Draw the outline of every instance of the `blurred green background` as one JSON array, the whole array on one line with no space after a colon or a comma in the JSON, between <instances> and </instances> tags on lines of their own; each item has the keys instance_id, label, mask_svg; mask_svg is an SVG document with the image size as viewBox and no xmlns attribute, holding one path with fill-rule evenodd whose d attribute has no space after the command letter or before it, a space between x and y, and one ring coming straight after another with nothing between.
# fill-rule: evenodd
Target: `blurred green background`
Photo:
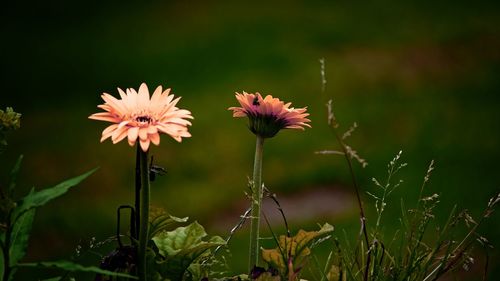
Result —
<instances>
[{"instance_id":1,"label":"blurred green background","mask_svg":"<svg viewBox=\"0 0 500 281\"><path fill-rule=\"evenodd\" d=\"M392 196L383 223L389 233L398 227L399 201L415 202L427 165L434 158L436 169L426 192L442 195L437 220L442 221L455 203L477 217L490 197L499 191L500 121L500 6L493 1L275 1L270 2L208 1L11 1L1 9L1 81L0 108L11 106L23 115L21 129L9 136L9 148L1 157L1 183L5 184L10 169L19 153L25 155L18 196L33 186L41 189L100 165L98 172L68 194L38 212L27 260L70 258L78 244L85 244L93 237L100 241L114 234L116 206L133 201L133 175L135 150L126 144L99 143L100 134L107 124L86 119L102 101L99 96L103 91L117 96L116 87L137 89L141 82L147 82L151 91L158 85L172 88L174 94L183 96L179 106L191 110L195 118L191 131L193 136L180 144L163 135L161 145L152 149L156 163L168 169L168 176L160 177L153 185L153 203L178 216L188 216L206 226L209 233L226 236L247 206L244 191L253 166L254 138L246 128L246 120L232 118L227 108L236 105L234 91L270 93L299 107L308 105L313 127L304 132L283 131L265 144L264 181L283 200L292 229L315 228L315 223L329 222L355 236L358 230L357 211L346 165L341 157L316 155L314 151L337 148L326 123L325 102L333 97L336 115L345 130L355 121L360 127L348 141L370 164L365 168L355 167L363 191L375 191L371 177L384 178L387 164L399 150L403 150L403 161L410 163L399 175L405 182ZM228 261L235 273L246 269L247 228L235 235ZM498 212L479 230L500 248L500 218ZM492 250L490 261L490 276L500 275L499 250ZM326 58L327 92L322 95L319 58ZM373 200L364 196L369 211L368 226L374 219ZM475 270L483 268L484 257L477 255ZM274 219L275 232L282 230L280 219ZM86 263L95 263L99 258L87 254ZM474 271L470 280L478 280ZM267 212L275 212L270 204Z\"/></svg>"}]
</instances>

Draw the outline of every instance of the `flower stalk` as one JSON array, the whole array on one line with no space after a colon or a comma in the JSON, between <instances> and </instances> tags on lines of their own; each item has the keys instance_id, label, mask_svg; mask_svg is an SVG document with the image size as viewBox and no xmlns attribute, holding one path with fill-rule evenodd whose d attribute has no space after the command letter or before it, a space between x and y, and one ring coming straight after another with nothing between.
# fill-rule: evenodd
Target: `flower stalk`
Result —
<instances>
[{"instance_id":1,"label":"flower stalk","mask_svg":"<svg viewBox=\"0 0 500 281\"><path fill-rule=\"evenodd\" d=\"M148 241L149 231L149 212L150 190L149 170L148 163L148 151L139 150L140 174L141 182L140 215L139 243L138 254L138 270L139 280L144 281L146 280L147 273L146 260L146 254Z\"/></svg>"},{"instance_id":2,"label":"flower stalk","mask_svg":"<svg viewBox=\"0 0 500 281\"><path fill-rule=\"evenodd\" d=\"M256 142L253 176L251 188L252 188L252 201L251 224L250 241L249 264L249 273L253 268L254 266L258 265L259 249L259 243L260 217L260 213L262 198L262 192L263 188L262 181L262 165L263 151L264 137L257 135Z\"/></svg>"},{"instance_id":3,"label":"flower stalk","mask_svg":"<svg viewBox=\"0 0 500 281\"><path fill-rule=\"evenodd\" d=\"M87 118L112 123L102 132L101 143L110 137L114 145L126 138L130 146L137 145L135 176L135 218L133 222L135 233L131 233L132 238L138 242L138 258L137 263L139 280L145 281L147 276L146 258L149 234L150 170L148 163L148 153L151 143L158 146L160 142L160 134L167 134L180 143L183 138L191 137L187 127L192 125L188 119L194 119L190 111L176 107L181 98L170 94L170 89L163 90L162 86L158 86L151 95L146 84L142 83L138 90L128 88L124 91L118 87L120 99L104 92L101 96L105 103L97 106L105 112L94 113Z\"/></svg>"},{"instance_id":4,"label":"flower stalk","mask_svg":"<svg viewBox=\"0 0 500 281\"><path fill-rule=\"evenodd\" d=\"M141 199L141 160L140 155L142 151L140 145L137 145L136 153L135 174L135 200L134 204L135 212L135 219L134 223L135 223L136 234L133 238L137 240L138 241L139 239L138 234L139 236L140 225L141 205L140 197Z\"/></svg>"},{"instance_id":5,"label":"flower stalk","mask_svg":"<svg viewBox=\"0 0 500 281\"><path fill-rule=\"evenodd\" d=\"M262 195L263 197L262 172L263 144L265 138L273 138L281 129L297 129L304 130L305 127L310 127L308 117L307 108L295 108L291 107L291 103L285 103L279 99L269 95L263 97L258 92L254 94L244 92L241 94L236 92L236 98L242 107L231 107L227 109L233 111L233 117L248 117L249 125L249 129L256 137L256 146L254 164L253 178L251 184L251 207L251 226L250 237L249 260L249 273L258 264L260 247L259 249L259 235Z\"/></svg>"}]
</instances>

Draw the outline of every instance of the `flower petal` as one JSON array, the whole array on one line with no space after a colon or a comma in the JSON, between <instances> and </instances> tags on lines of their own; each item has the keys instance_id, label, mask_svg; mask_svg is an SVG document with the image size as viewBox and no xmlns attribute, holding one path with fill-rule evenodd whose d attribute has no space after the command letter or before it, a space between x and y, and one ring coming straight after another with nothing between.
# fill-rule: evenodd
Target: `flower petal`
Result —
<instances>
[{"instance_id":1,"label":"flower petal","mask_svg":"<svg viewBox=\"0 0 500 281\"><path fill-rule=\"evenodd\" d=\"M151 134L150 133L149 138L153 144L158 145L159 145L160 141L160 137L158 133L154 133L156 134Z\"/></svg>"},{"instance_id":2,"label":"flower petal","mask_svg":"<svg viewBox=\"0 0 500 281\"><path fill-rule=\"evenodd\" d=\"M133 142L134 144L137 139L139 132L139 127L132 127L128 129L128 139L129 143Z\"/></svg>"},{"instance_id":3,"label":"flower petal","mask_svg":"<svg viewBox=\"0 0 500 281\"><path fill-rule=\"evenodd\" d=\"M88 117L90 119L103 121L114 122L118 122L120 119L113 115L107 112L104 112L100 113L95 113Z\"/></svg>"},{"instance_id":4,"label":"flower petal","mask_svg":"<svg viewBox=\"0 0 500 281\"><path fill-rule=\"evenodd\" d=\"M146 127L140 127L139 130L139 138L142 140L146 140L148 137L148 128Z\"/></svg>"},{"instance_id":5,"label":"flower petal","mask_svg":"<svg viewBox=\"0 0 500 281\"><path fill-rule=\"evenodd\" d=\"M150 144L150 140L148 139L144 140L140 139L140 145L142 149L144 152L148 151L149 146Z\"/></svg>"},{"instance_id":6,"label":"flower petal","mask_svg":"<svg viewBox=\"0 0 500 281\"><path fill-rule=\"evenodd\" d=\"M149 107L149 92L146 84L144 83L142 83L139 88L138 95L138 107L144 109Z\"/></svg>"},{"instance_id":7,"label":"flower petal","mask_svg":"<svg viewBox=\"0 0 500 281\"><path fill-rule=\"evenodd\" d=\"M123 127L121 128L117 128L113 133L111 136L111 137L113 144L115 144L119 142L124 139L127 135L128 128L127 127Z\"/></svg>"},{"instance_id":8,"label":"flower petal","mask_svg":"<svg viewBox=\"0 0 500 281\"><path fill-rule=\"evenodd\" d=\"M100 142L102 142L111 136L118 125L117 124L113 124L109 126L102 132L102 138L101 136Z\"/></svg>"},{"instance_id":9,"label":"flower petal","mask_svg":"<svg viewBox=\"0 0 500 281\"><path fill-rule=\"evenodd\" d=\"M120 100L105 92L101 96L105 103L97 106L105 112L94 113L88 117L90 119L115 123L103 130L101 142L110 137L114 144L126 138L130 145L135 145L139 138L141 148L146 151L151 143L158 145L160 141L160 133L166 133L176 140L181 141L183 137L190 137L187 127L192 123L187 119L193 119L191 112L184 109L179 109L176 105L181 98L170 94L170 89L163 90L161 86L157 87L150 98L148 87L145 83L142 83L137 91L132 88L126 88L125 91L120 88L117 89L120 97Z\"/></svg>"},{"instance_id":10,"label":"flower petal","mask_svg":"<svg viewBox=\"0 0 500 281\"><path fill-rule=\"evenodd\" d=\"M227 109L233 111L233 117L248 117L250 121L250 130L257 135L267 138L274 136L279 130L287 128L290 129L299 129L304 130L305 127L312 127L308 124L311 120L305 117L310 116L307 112L307 107L294 109L296 108L291 107L291 103L285 103L279 99L274 97L271 95L267 95L263 98L261 94L257 92L254 94L243 92L242 94L236 93L236 98L242 107L230 107Z\"/></svg>"},{"instance_id":11,"label":"flower petal","mask_svg":"<svg viewBox=\"0 0 500 281\"><path fill-rule=\"evenodd\" d=\"M150 134L156 134L158 131L157 127L153 125L150 125L148 128L147 133Z\"/></svg>"}]
</instances>

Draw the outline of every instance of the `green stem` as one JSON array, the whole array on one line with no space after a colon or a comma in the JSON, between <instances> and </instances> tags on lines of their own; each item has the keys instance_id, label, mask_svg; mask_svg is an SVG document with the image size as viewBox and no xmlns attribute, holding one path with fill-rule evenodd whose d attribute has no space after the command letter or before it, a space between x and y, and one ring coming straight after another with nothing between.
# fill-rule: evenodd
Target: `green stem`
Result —
<instances>
[{"instance_id":1,"label":"green stem","mask_svg":"<svg viewBox=\"0 0 500 281\"><path fill-rule=\"evenodd\" d=\"M147 272L146 263L146 254L149 232L149 212L150 190L149 172L148 161L148 153L141 150L139 154L140 160L141 186L141 196L140 219L140 229L139 238L138 261L138 266L139 280L146 281Z\"/></svg>"},{"instance_id":2,"label":"green stem","mask_svg":"<svg viewBox=\"0 0 500 281\"><path fill-rule=\"evenodd\" d=\"M330 126L337 140L341 146L345 158L348 165L349 170L354 187L360 213L361 229L363 233L366 244L368 250L371 246L366 227L366 218L358 186L350 158L345 144L338 134L335 126L329 121ZM364 281L368 281L368 277L370 262L369 255L372 253L368 252L367 254L368 256L364 274ZM364 257L362 254L362 258Z\"/></svg>"},{"instance_id":3,"label":"green stem","mask_svg":"<svg viewBox=\"0 0 500 281\"><path fill-rule=\"evenodd\" d=\"M249 272L258 264L259 254L259 238L260 216L260 210L262 198L262 166L263 150L264 138L260 136L257 136L254 163L253 179L251 187L252 189L252 201L251 224L250 241L249 264Z\"/></svg>"},{"instance_id":4,"label":"green stem","mask_svg":"<svg viewBox=\"0 0 500 281\"><path fill-rule=\"evenodd\" d=\"M140 214L141 206L140 208L141 200L140 202L141 194L141 181L140 154L142 150L139 144L137 144L136 156L135 177L135 224L133 228L134 230L135 228L135 233L132 233L132 237L136 240L138 241L139 237L138 238L138 234L140 227Z\"/></svg>"}]
</instances>

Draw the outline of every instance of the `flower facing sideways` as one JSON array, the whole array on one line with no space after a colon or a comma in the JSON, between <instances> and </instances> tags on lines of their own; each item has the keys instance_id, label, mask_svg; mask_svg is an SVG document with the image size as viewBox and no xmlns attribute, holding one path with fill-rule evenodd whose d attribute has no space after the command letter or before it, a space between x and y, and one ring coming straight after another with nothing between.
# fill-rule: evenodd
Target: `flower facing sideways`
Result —
<instances>
[{"instance_id":1,"label":"flower facing sideways","mask_svg":"<svg viewBox=\"0 0 500 281\"><path fill-rule=\"evenodd\" d=\"M151 142L157 146L160 142L160 133L164 133L169 135L177 141L181 143L183 137L191 137L187 126L191 126L191 122L185 119L193 119L190 111L177 108L176 105L180 97L174 99L174 96L170 94L170 88L163 91L161 86L158 86L150 97L148 88L144 82L139 87L138 93L136 90L129 88L125 92L118 87L118 91L121 98L120 100L106 93L101 96L105 103L97 106L106 111L93 114L88 117L91 119L115 123L105 129L102 133L101 142L111 137L112 142L115 144L126 138L131 146L135 145L137 139L143 151L148 151Z\"/></svg>"},{"instance_id":2,"label":"flower facing sideways","mask_svg":"<svg viewBox=\"0 0 500 281\"><path fill-rule=\"evenodd\" d=\"M312 127L307 123L311 121L305 117L310 115L306 112L307 108L296 108L290 107L291 103L285 103L277 98L267 95L264 99L259 93L251 94L244 92L242 93L244 94L236 93L236 98L242 107L231 107L228 109L233 111L233 117L249 117L249 129L255 134L264 138L269 138L274 136L282 129L300 129L304 130L304 127Z\"/></svg>"}]
</instances>

